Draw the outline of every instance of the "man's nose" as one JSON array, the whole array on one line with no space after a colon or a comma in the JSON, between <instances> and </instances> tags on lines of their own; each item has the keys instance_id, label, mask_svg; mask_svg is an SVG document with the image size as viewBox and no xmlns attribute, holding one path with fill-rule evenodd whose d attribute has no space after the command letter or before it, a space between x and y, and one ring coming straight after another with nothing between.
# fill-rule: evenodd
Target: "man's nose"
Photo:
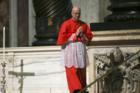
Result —
<instances>
[{"instance_id":1,"label":"man's nose","mask_svg":"<svg viewBox=\"0 0 140 93\"><path fill-rule=\"evenodd\" d=\"M79 14L75 15L78 17L79 17Z\"/></svg>"}]
</instances>

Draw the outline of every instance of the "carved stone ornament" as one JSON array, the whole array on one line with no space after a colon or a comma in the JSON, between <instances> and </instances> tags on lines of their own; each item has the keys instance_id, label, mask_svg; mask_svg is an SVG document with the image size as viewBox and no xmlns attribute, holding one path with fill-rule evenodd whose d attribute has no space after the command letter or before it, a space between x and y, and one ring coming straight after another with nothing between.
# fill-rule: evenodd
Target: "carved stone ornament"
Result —
<instances>
[{"instance_id":1,"label":"carved stone ornament","mask_svg":"<svg viewBox=\"0 0 140 93\"><path fill-rule=\"evenodd\" d=\"M108 70L111 70L111 73L104 78L99 81L98 84L99 88L98 93L140 93L140 49L138 52L134 53L123 53L120 49L118 46L110 52L105 54L97 54L95 55L97 70L97 76L100 77L104 74L107 73Z\"/></svg>"}]
</instances>

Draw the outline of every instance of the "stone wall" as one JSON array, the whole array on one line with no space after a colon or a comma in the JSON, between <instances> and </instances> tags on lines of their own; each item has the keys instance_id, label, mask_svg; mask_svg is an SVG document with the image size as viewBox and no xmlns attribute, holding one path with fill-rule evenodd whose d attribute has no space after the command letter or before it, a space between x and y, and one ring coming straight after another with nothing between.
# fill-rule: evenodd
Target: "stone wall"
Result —
<instances>
[{"instance_id":1,"label":"stone wall","mask_svg":"<svg viewBox=\"0 0 140 93\"><path fill-rule=\"evenodd\" d=\"M77 5L81 7L81 13L82 11L81 15L81 19L87 23L89 24L90 23L103 22L104 21L104 17L110 13L107 9L107 7L109 4L109 0L87 0L89 1L83 0L72 0L73 5Z\"/></svg>"}]
</instances>

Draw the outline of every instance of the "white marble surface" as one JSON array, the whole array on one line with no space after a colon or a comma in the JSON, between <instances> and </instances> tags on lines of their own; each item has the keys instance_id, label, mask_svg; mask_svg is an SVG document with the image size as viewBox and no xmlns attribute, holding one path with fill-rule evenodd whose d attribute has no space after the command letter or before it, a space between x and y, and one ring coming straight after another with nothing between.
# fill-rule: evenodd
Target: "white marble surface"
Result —
<instances>
[{"instance_id":1,"label":"white marble surface","mask_svg":"<svg viewBox=\"0 0 140 93\"><path fill-rule=\"evenodd\" d=\"M20 66L21 60L23 60L24 66L24 72L31 72L35 73L35 76L25 76L24 78L23 93L68 93L67 83L65 73L64 67L61 64L62 61L61 56L60 48L57 46L53 46L51 47L43 47L17 48L6 49L6 51L10 54L6 54L10 56L11 56L12 60L11 62L8 62L6 70L7 71L6 73L8 73L8 71L11 71L20 72ZM19 83L19 78L21 77L18 77L10 75L7 74L7 89L7 93L19 93L19 88L20 84ZM1 56L0 58L2 58Z\"/></svg>"},{"instance_id":2,"label":"white marble surface","mask_svg":"<svg viewBox=\"0 0 140 93\"><path fill-rule=\"evenodd\" d=\"M132 30L115 30L101 31L93 31L94 36L92 40L94 44L94 40L95 41L97 42L98 41L111 41L115 40L113 41L120 40L140 40L140 30L139 29L136 29Z\"/></svg>"},{"instance_id":3,"label":"white marble surface","mask_svg":"<svg viewBox=\"0 0 140 93\"><path fill-rule=\"evenodd\" d=\"M64 67L61 64L62 61L61 58L60 46L45 46L43 47L26 47L10 48L6 48L7 56L6 55L7 60L7 64L6 68L7 72L5 73L8 73L8 71L13 71L20 72L20 63L23 58L24 66L24 72L34 72L36 76L32 76L24 77L24 80L23 93L68 93L67 83L65 73ZM96 79L96 68L94 56L96 54L109 53L112 49L116 47L117 46L88 46L87 49L89 58L89 62L90 64L87 69L87 76L88 84L89 84ZM7 93L19 93L19 77L17 77L10 75L7 74ZM119 45L120 49L124 52L132 52L134 53L140 50L140 46L138 44L137 46L133 45L122 45L124 46ZM98 89L96 84L89 88L90 93L98 93L97 90ZM0 48L0 58L2 58L2 51ZM0 73L1 71L2 67L0 65ZM1 73L0 76L1 78Z\"/></svg>"}]
</instances>

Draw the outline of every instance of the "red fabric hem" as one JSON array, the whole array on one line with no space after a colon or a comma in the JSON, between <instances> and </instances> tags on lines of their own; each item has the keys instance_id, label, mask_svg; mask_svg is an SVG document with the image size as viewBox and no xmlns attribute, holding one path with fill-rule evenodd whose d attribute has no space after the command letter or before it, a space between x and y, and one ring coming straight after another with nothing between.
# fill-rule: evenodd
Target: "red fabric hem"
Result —
<instances>
[{"instance_id":1,"label":"red fabric hem","mask_svg":"<svg viewBox=\"0 0 140 93\"><path fill-rule=\"evenodd\" d=\"M77 89L80 90L86 86L86 68L80 69L82 68L77 68L73 67L69 68L65 67L66 71L66 75L68 84L68 86L70 93L73 93L75 89L76 91Z\"/></svg>"}]
</instances>

